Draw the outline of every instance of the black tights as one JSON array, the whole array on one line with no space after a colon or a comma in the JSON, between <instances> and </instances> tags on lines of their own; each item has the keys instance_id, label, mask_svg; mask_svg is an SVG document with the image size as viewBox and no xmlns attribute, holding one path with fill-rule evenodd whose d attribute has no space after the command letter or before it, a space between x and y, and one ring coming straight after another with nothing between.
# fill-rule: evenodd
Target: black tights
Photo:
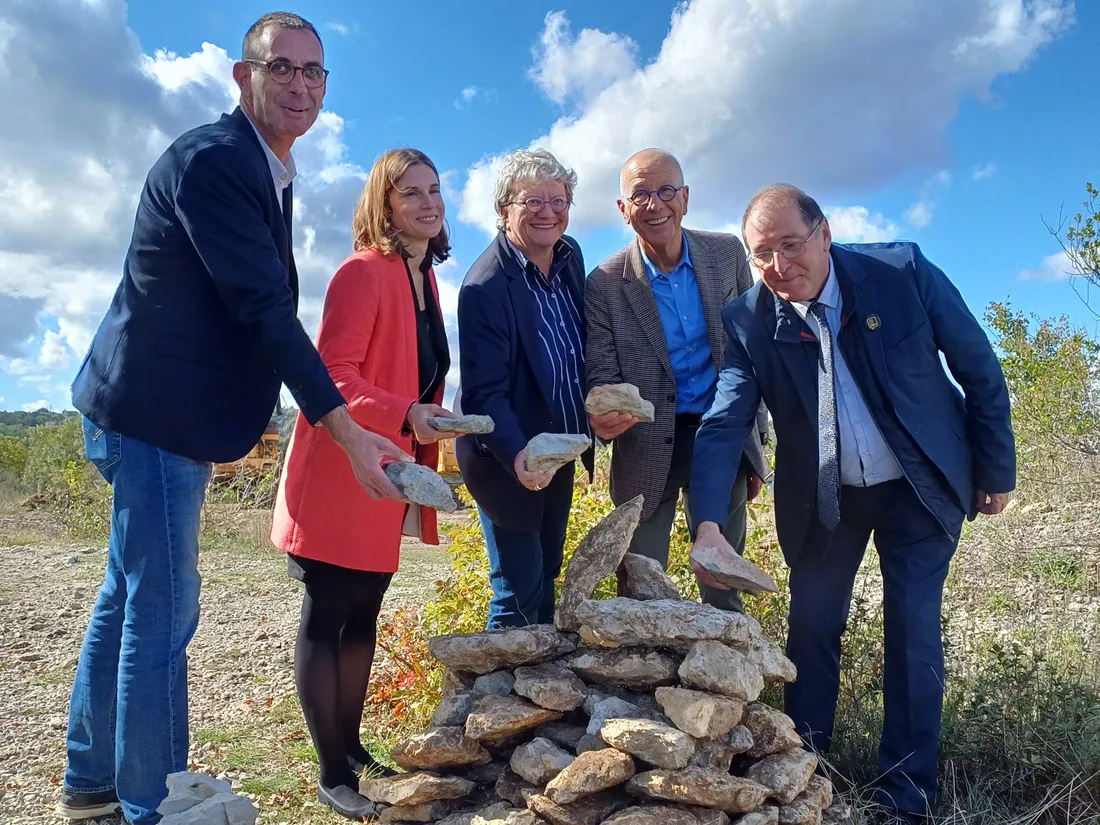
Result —
<instances>
[{"instance_id":1,"label":"black tights","mask_svg":"<svg viewBox=\"0 0 1100 825\"><path fill-rule=\"evenodd\" d=\"M377 587L350 596L307 585L295 650L295 676L298 695L319 760L321 783L330 789L343 784L357 789L358 783L348 761L349 756L360 762L370 762L369 756L360 741L359 731L376 644L377 620L392 574L377 573Z\"/></svg>"}]
</instances>

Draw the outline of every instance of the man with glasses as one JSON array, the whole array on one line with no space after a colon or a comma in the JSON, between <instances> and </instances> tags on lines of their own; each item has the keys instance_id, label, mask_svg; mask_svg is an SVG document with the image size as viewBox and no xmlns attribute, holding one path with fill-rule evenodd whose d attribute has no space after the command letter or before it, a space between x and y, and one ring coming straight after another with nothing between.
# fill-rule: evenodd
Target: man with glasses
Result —
<instances>
[{"instance_id":1,"label":"man with glasses","mask_svg":"<svg viewBox=\"0 0 1100 825\"><path fill-rule=\"evenodd\" d=\"M244 38L243 59L232 68L242 96L234 112L179 136L152 168L142 192L121 282L73 384L73 402L84 417L85 452L114 490L107 571L87 629L72 692L67 739L68 762L58 812L71 819L89 819L121 810L127 822L139 825L158 822L167 774L188 768L187 648L198 623L200 580L197 567L200 514L213 462L231 462L246 454L263 435L284 382L311 424L321 425L344 450L365 491L373 497L402 498L380 468L384 457L412 460L387 439L358 425L297 317L298 283L292 252L292 144L314 125L327 84L321 42L313 26L296 15L275 12L256 21Z\"/></svg>"},{"instance_id":2,"label":"man with glasses","mask_svg":"<svg viewBox=\"0 0 1100 825\"><path fill-rule=\"evenodd\" d=\"M829 749L838 694L841 647L855 576L873 534L883 578L885 665L883 685L885 715L879 755L881 802L908 822L923 822L934 806L944 678L941 620L942 589L964 520L1002 512L1015 485L1015 450L1006 384L993 348L956 288L913 242L851 245L832 244L829 224L815 201L793 185L773 185L756 194L743 215L743 238L763 281L722 312L728 339L716 398L697 435L697 450L707 458L694 464L692 478L694 522L698 523L696 543L732 553L721 534L725 498L742 443L752 430L761 397L773 416L776 436L776 520L779 542L791 572L787 654L799 670L796 682L787 685L784 707L808 745L823 753ZM720 587L704 569L695 570L701 582ZM962 393L941 366L941 355Z\"/></svg>"},{"instance_id":3,"label":"man with glasses","mask_svg":"<svg viewBox=\"0 0 1100 825\"><path fill-rule=\"evenodd\" d=\"M745 251L736 235L683 229L681 224L688 207L689 192L679 162L665 150L647 149L633 155L622 168L618 207L637 237L598 266L586 280L586 389L626 382L634 385L654 406L654 422L642 423L623 412L591 416L593 431L605 442L612 442L611 495L617 505L644 494L642 520L634 534L629 552L653 558L667 568L671 532L680 495L688 502L696 431L714 396L724 346L721 307L753 286ZM725 493L724 536L739 554L744 551L747 501L755 497L769 472L761 447L767 431L766 410L758 408L757 426L747 436ZM739 592L701 586L702 601L729 610L742 610ZM619 574L619 592L628 592L625 567Z\"/></svg>"}]
</instances>

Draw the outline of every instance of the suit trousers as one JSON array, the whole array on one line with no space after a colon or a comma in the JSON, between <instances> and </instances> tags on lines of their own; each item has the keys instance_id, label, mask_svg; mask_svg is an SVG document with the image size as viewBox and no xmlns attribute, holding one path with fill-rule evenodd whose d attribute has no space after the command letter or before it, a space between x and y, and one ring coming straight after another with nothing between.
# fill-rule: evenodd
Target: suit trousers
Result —
<instances>
[{"instance_id":1,"label":"suit trousers","mask_svg":"<svg viewBox=\"0 0 1100 825\"><path fill-rule=\"evenodd\" d=\"M478 511L486 542L490 571L491 597L487 626L489 630L553 622L555 610L555 581L561 571L563 552L573 492L574 464L559 470L546 489L538 493L543 499L542 519L528 530L508 529L495 524L479 506Z\"/></svg>"},{"instance_id":2,"label":"suit trousers","mask_svg":"<svg viewBox=\"0 0 1100 825\"><path fill-rule=\"evenodd\" d=\"M799 556L791 563L789 629L786 653L798 669L798 679L785 688L785 710L809 746L824 753L830 746L839 691L841 638L847 624L854 581L869 540L873 534L883 580L884 642L884 724L880 742L878 794L883 805L907 813L926 814L935 803L938 752L944 690L944 658L941 631L942 589L958 542L964 514L960 508L957 521L944 527L921 502L908 480L898 479L867 487L841 486L841 522L831 536L817 522Z\"/></svg>"},{"instance_id":3,"label":"suit trousers","mask_svg":"<svg viewBox=\"0 0 1100 825\"><path fill-rule=\"evenodd\" d=\"M667 570L671 535L676 513L677 503L682 491L690 532L694 534L695 527L690 514L690 481L696 433L700 424L687 416L678 418L674 438L673 453L668 475L659 505L650 519L639 524L632 538L629 552L655 559ZM722 534L739 555L743 555L746 538L747 485L745 465L744 461L732 487L727 520ZM723 609L744 612L740 592L735 590L719 590L700 584L701 602Z\"/></svg>"}]
</instances>

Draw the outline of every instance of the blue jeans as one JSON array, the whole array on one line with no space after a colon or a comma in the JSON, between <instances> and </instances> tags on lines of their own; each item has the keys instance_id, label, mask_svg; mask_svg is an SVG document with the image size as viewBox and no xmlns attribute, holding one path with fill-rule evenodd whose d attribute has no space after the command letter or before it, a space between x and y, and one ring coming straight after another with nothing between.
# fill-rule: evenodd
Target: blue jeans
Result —
<instances>
[{"instance_id":1,"label":"blue jeans","mask_svg":"<svg viewBox=\"0 0 1100 825\"><path fill-rule=\"evenodd\" d=\"M546 489L539 494L543 497L543 513L541 522L533 525L530 531L507 529L494 524L479 506L478 511L486 541L490 570L490 582L493 594L490 603L487 628L494 629L553 623L555 608L555 581L560 573L573 490L573 471L571 467L560 470Z\"/></svg>"},{"instance_id":2,"label":"blue jeans","mask_svg":"<svg viewBox=\"0 0 1100 825\"><path fill-rule=\"evenodd\" d=\"M197 568L201 508L212 466L103 429L84 418L84 453L114 490L107 569L83 642L71 697L67 739L66 788L87 793L116 789L126 817L135 825L148 825L161 819L155 810L167 794L166 775L187 769L188 739L187 672L186 648L198 625L200 580Z\"/></svg>"},{"instance_id":3,"label":"blue jeans","mask_svg":"<svg viewBox=\"0 0 1100 825\"><path fill-rule=\"evenodd\" d=\"M845 486L841 489L841 522L830 537L816 524L803 551L791 565L789 628L786 653L798 669L798 679L785 688L785 709L806 741L825 753L831 744L840 680L841 638L847 624L854 580L872 533L883 577L884 603L884 724L880 744L877 795L885 806L909 813L924 813L936 803L937 761L944 689L944 659L941 631L941 610L943 587L959 538L963 516L961 509L949 533L922 504L906 480L895 480L864 488Z\"/></svg>"}]
</instances>

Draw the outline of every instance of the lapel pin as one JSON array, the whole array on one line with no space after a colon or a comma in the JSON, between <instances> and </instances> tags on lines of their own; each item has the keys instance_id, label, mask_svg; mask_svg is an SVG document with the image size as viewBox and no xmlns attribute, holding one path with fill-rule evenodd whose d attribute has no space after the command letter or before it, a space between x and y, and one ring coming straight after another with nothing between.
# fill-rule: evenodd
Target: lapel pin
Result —
<instances>
[{"instance_id":1,"label":"lapel pin","mask_svg":"<svg viewBox=\"0 0 1100 825\"><path fill-rule=\"evenodd\" d=\"M881 321L877 314L871 314L866 319L867 328L873 331L878 329L881 325Z\"/></svg>"}]
</instances>

